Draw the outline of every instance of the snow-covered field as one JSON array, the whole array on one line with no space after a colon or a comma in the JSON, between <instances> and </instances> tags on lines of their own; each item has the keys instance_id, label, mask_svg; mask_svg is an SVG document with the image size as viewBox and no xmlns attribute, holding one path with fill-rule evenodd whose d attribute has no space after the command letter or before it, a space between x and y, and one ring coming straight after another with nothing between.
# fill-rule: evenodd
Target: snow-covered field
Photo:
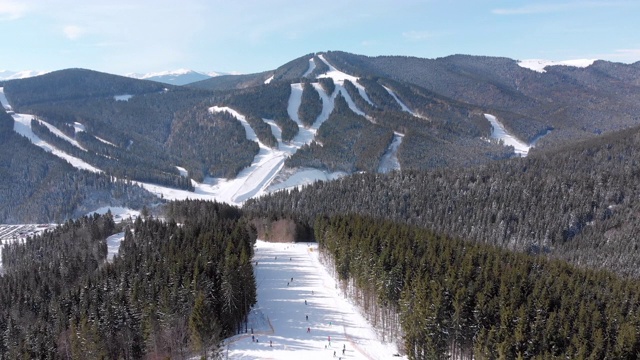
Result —
<instances>
[{"instance_id":1,"label":"snow-covered field","mask_svg":"<svg viewBox=\"0 0 640 360\"><path fill-rule=\"evenodd\" d=\"M529 59L517 62L519 66L538 72L542 73L546 73L545 67L550 66L568 66L584 68L589 66L593 64L597 59L580 59L560 61L556 61L537 59Z\"/></svg>"},{"instance_id":2,"label":"snow-covered field","mask_svg":"<svg viewBox=\"0 0 640 360\"><path fill-rule=\"evenodd\" d=\"M305 360L334 358L349 359L392 359L397 352L395 344L381 342L372 328L355 307L337 289L335 281L318 261L317 244L301 243L271 243L258 241L256 246L254 271L258 289L258 301L249 318L248 332L225 340L226 347L223 356L233 359L305 359ZM256 341L252 341L251 328L254 336Z\"/></svg>"}]
</instances>

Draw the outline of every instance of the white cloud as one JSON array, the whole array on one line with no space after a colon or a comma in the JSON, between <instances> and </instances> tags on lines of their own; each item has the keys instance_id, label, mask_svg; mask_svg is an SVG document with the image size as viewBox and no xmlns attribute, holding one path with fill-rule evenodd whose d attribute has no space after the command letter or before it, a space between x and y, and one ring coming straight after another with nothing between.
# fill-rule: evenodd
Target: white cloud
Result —
<instances>
[{"instance_id":1,"label":"white cloud","mask_svg":"<svg viewBox=\"0 0 640 360\"><path fill-rule=\"evenodd\" d=\"M413 41L420 41L430 39L435 37L435 33L428 31L417 31L413 30L411 31L403 32L402 35L406 40Z\"/></svg>"},{"instance_id":2,"label":"white cloud","mask_svg":"<svg viewBox=\"0 0 640 360\"><path fill-rule=\"evenodd\" d=\"M71 40L75 40L82 36L85 32L84 29L78 26L74 25L67 25L63 27L63 32L66 37Z\"/></svg>"},{"instance_id":3,"label":"white cloud","mask_svg":"<svg viewBox=\"0 0 640 360\"><path fill-rule=\"evenodd\" d=\"M28 8L25 3L18 2L11 0L0 0L0 21L5 20L14 20L19 18L23 16L27 12Z\"/></svg>"}]
</instances>

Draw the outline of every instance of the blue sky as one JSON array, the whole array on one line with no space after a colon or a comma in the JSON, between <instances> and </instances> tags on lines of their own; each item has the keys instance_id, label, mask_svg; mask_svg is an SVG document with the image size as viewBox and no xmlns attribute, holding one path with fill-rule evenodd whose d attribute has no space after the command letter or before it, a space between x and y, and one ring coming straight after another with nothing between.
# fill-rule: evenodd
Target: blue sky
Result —
<instances>
[{"instance_id":1,"label":"blue sky","mask_svg":"<svg viewBox=\"0 0 640 360\"><path fill-rule=\"evenodd\" d=\"M269 70L307 53L330 50L338 50L367 55L402 55L433 58L456 54L504 56L516 59L533 59L564 60L582 58L595 58L628 63L640 60L640 0L573 1L463 0L335 0L186 0L176 1L154 0L0 0L0 38L2 42L0 70L53 70L76 67L121 74L132 72L149 72L187 68L195 70L248 73Z\"/></svg>"}]
</instances>

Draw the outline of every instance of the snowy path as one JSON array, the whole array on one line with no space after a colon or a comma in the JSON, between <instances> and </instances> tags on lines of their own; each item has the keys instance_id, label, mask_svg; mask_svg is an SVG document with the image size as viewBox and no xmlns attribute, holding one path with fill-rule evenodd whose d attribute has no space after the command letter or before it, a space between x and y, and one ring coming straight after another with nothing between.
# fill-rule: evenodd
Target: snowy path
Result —
<instances>
[{"instance_id":1,"label":"snowy path","mask_svg":"<svg viewBox=\"0 0 640 360\"><path fill-rule=\"evenodd\" d=\"M513 146L515 153L520 156L527 156L529 151L532 146L525 143L513 135L508 133L503 124L499 122L495 116L488 114L484 114L485 118L490 122L492 127L492 131L491 138L501 140L505 146Z\"/></svg>"},{"instance_id":2,"label":"snowy path","mask_svg":"<svg viewBox=\"0 0 640 360\"><path fill-rule=\"evenodd\" d=\"M269 243L258 240L255 256L258 265L254 267L258 289L258 303L251 314L249 325L258 341L252 341L250 332L226 340L229 359L322 359L333 358L334 353L343 359L391 359L396 352L394 344L384 344L377 340L375 333L361 315L337 290L333 279L319 262L316 244L300 243Z\"/></svg>"},{"instance_id":3,"label":"snowy path","mask_svg":"<svg viewBox=\"0 0 640 360\"><path fill-rule=\"evenodd\" d=\"M380 162L378 169L378 173L387 173L396 170L400 170L401 168L399 161L397 157L397 153L398 149L402 142L404 135L395 131L392 141L383 155Z\"/></svg>"}]
</instances>

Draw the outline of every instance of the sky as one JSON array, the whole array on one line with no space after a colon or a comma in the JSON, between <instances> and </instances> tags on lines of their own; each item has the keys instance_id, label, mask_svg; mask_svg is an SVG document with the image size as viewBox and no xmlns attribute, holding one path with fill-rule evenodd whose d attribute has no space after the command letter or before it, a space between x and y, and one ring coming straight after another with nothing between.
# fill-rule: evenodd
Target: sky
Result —
<instances>
[{"instance_id":1,"label":"sky","mask_svg":"<svg viewBox=\"0 0 640 360\"><path fill-rule=\"evenodd\" d=\"M206 72L250 73L272 70L289 61L309 53L336 50L371 56L396 55L436 58L454 54L503 56L519 60L530 59L564 60L588 58L628 63L640 61L640 0L572 0L550 1L496 0L237 0L108 0L0 0L0 36L2 43L0 54L0 70L34 70L49 71L70 68L84 68L117 74L154 72L184 68Z\"/></svg>"}]
</instances>

